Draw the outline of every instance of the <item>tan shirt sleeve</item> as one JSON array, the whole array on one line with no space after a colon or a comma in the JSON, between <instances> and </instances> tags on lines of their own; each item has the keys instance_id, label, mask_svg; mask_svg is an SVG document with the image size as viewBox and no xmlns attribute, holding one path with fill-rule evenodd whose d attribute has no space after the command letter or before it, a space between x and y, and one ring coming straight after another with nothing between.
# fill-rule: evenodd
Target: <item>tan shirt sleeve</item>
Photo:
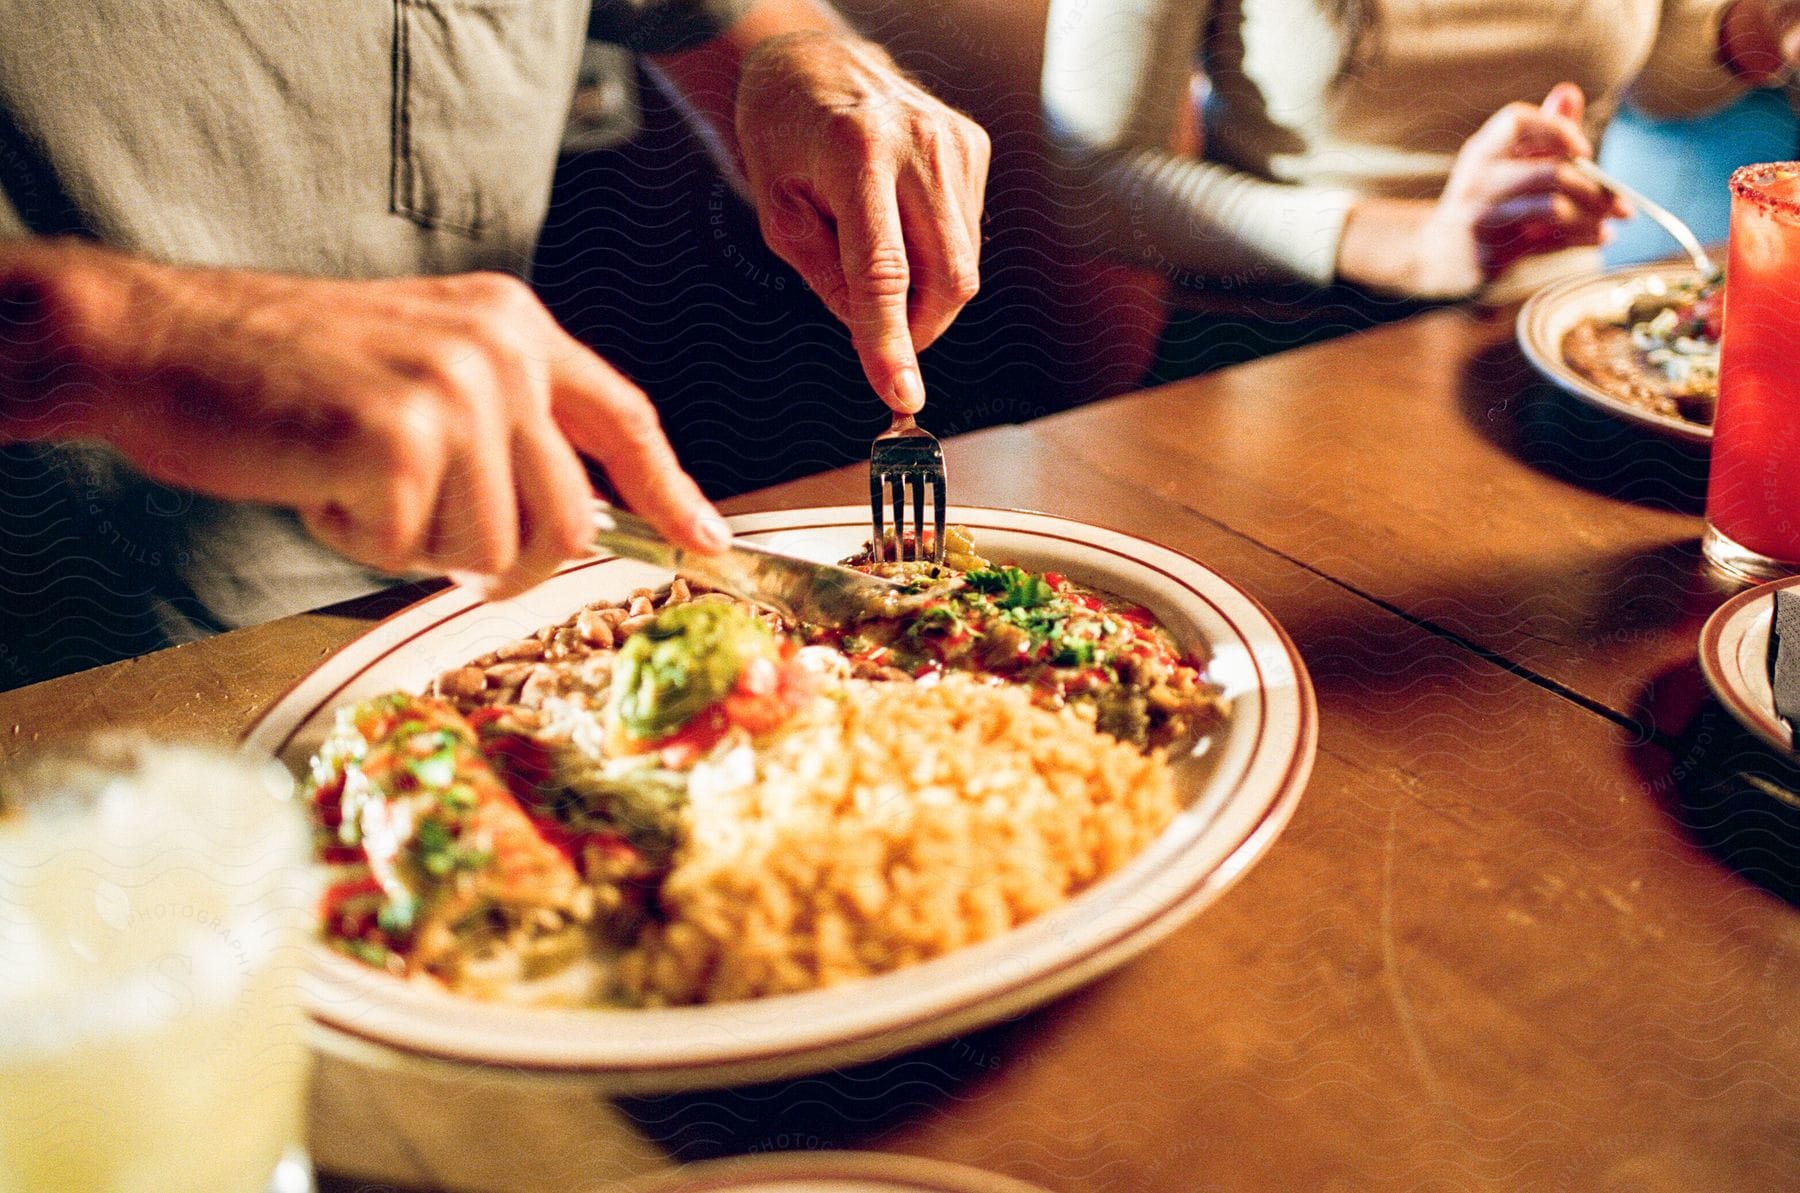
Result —
<instances>
[{"instance_id":1,"label":"tan shirt sleeve","mask_svg":"<svg viewBox=\"0 0 1800 1193\"><path fill-rule=\"evenodd\" d=\"M1641 73L1628 89L1626 99L1635 107L1653 118L1697 116L1721 107L1743 93L1747 87L1719 60L1720 30L1724 13L1734 0L1665 0L1655 41Z\"/></svg>"},{"instance_id":2,"label":"tan shirt sleeve","mask_svg":"<svg viewBox=\"0 0 1800 1193\"><path fill-rule=\"evenodd\" d=\"M1116 255L1238 284L1304 280L1324 284L1334 277L1337 248L1354 193L1336 188L1290 185L1266 181L1216 163L1182 157L1168 151L1176 112L1186 96L1192 67L1210 6L1202 0L1051 0L1041 89L1045 117L1058 157L1080 203L1098 205L1103 216L1107 248Z\"/></svg>"}]
</instances>

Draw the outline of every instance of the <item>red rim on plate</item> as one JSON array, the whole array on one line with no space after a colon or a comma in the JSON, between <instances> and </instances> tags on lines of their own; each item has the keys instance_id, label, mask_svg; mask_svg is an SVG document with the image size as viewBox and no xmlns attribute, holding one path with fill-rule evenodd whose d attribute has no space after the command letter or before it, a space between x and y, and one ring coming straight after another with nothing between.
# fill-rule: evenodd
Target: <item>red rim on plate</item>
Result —
<instances>
[{"instance_id":1,"label":"red rim on plate","mask_svg":"<svg viewBox=\"0 0 1800 1193\"><path fill-rule=\"evenodd\" d=\"M848 987L710 1008L549 1012L501 1009L398 981L321 948L313 1013L337 1032L418 1055L529 1070L610 1075L638 1088L681 1087L796 1073L921 1045L1026 1009L1114 967L1172 930L1229 887L1284 827L1304 786L1316 745L1317 721L1310 681L1291 641L1252 597L1188 556L1125 534L1042 514L966 508L952 511L952 520L1004 544L995 554L1033 553L1079 575L1082 560L1114 577L1134 577L1160 594L1158 611L1187 624L1207 624L1215 661L1231 650L1244 681L1238 707L1254 709L1254 721L1232 722L1193 802L1146 854L1067 904L993 941ZM359 682L419 665L400 658L431 642L471 630L470 617L497 617L468 593L448 589L400 612L345 646L276 701L246 736L246 747L284 754L292 764L326 715ZM866 508L839 507L739 516L733 526L744 537L811 536L839 540L866 527ZM610 569L643 571L642 566L610 558L572 564L544 587L581 588L564 613L595 595L586 582ZM643 1024L616 1051L581 1035L616 1030L624 1018ZM569 1031L552 1049L536 1038L552 1016ZM704 1035L698 1046L651 1039L659 1031ZM989 963L977 976L962 971L977 952ZM557 618L515 610L513 615L541 626ZM771 1020L787 1009L806 1029ZM1011 951L1037 958L1021 965ZM530 1028L507 1016L530 1016Z\"/></svg>"},{"instance_id":2,"label":"red rim on plate","mask_svg":"<svg viewBox=\"0 0 1800 1193\"><path fill-rule=\"evenodd\" d=\"M1718 607L1702 626L1698 647L1698 659L1704 679L1719 701L1738 721L1764 741L1782 751L1792 753L1794 745L1792 732L1776 713L1770 696L1766 701L1762 695L1770 689L1766 670L1759 675L1755 684L1745 675L1741 653L1747 639L1754 635L1765 641L1776 591L1800 585L1800 575L1764 584L1739 593Z\"/></svg>"}]
</instances>

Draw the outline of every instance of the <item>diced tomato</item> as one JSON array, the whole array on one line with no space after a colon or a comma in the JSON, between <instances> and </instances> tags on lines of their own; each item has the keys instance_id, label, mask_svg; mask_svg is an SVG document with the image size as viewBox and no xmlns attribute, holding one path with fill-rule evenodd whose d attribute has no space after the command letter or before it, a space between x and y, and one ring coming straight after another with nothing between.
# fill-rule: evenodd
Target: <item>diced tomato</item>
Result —
<instances>
[{"instance_id":1,"label":"diced tomato","mask_svg":"<svg viewBox=\"0 0 1800 1193\"><path fill-rule=\"evenodd\" d=\"M725 696L723 703L726 717L733 723L754 734L766 733L779 725L791 711L775 692L759 695L738 691Z\"/></svg>"},{"instance_id":2,"label":"diced tomato","mask_svg":"<svg viewBox=\"0 0 1800 1193\"><path fill-rule=\"evenodd\" d=\"M672 769L683 769L693 764L724 737L730 726L722 704L715 704L701 711L674 733L650 743L648 747L659 751L663 764Z\"/></svg>"},{"instance_id":3,"label":"diced tomato","mask_svg":"<svg viewBox=\"0 0 1800 1193\"><path fill-rule=\"evenodd\" d=\"M487 725L503 717L508 710L503 707L484 707L467 714L467 722L478 731Z\"/></svg>"},{"instance_id":4,"label":"diced tomato","mask_svg":"<svg viewBox=\"0 0 1800 1193\"><path fill-rule=\"evenodd\" d=\"M1043 574L1043 579L1054 589L1062 589L1067 582L1065 576L1058 572L1050 571Z\"/></svg>"},{"instance_id":5,"label":"diced tomato","mask_svg":"<svg viewBox=\"0 0 1800 1193\"><path fill-rule=\"evenodd\" d=\"M320 902L320 918L343 934L365 915L346 915L346 905L355 900L369 896L379 896L382 891L381 885L372 873L331 884L324 893ZM375 912L372 908L366 911L366 918L372 923Z\"/></svg>"},{"instance_id":6,"label":"diced tomato","mask_svg":"<svg viewBox=\"0 0 1800 1193\"><path fill-rule=\"evenodd\" d=\"M339 771L315 790L312 797L315 805L322 807L336 807L341 800L345 784L345 774Z\"/></svg>"},{"instance_id":7,"label":"diced tomato","mask_svg":"<svg viewBox=\"0 0 1800 1193\"><path fill-rule=\"evenodd\" d=\"M590 835L586 843L597 848L614 858L635 859L641 855L639 850L620 834L610 832Z\"/></svg>"},{"instance_id":8,"label":"diced tomato","mask_svg":"<svg viewBox=\"0 0 1800 1193\"><path fill-rule=\"evenodd\" d=\"M1717 289L1696 303L1693 313L1693 318L1702 325L1703 333L1706 338L1716 342L1721 335L1723 312L1723 289Z\"/></svg>"},{"instance_id":9,"label":"diced tomato","mask_svg":"<svg viewBox=\"0 0 1800 1193\"><path fill-rule=\"evenodd\" d=\"M516 733L493 732L480 735L478 747L515 797L527 805L533 802L539 788L549 782L553 768L550 753L541 743Z\"/></svg>"},{"instance_id":10,"label":"diced tomato","mask_svg":"<svg viewBox=\"0 0 1800 1193\"><path fill-rule=\"evenodd\" d=\"M361 847L339 843L334 843L322 847L319 851L320 860L328 864L350 864L362 860L364 856Z\"/></svg>"},{"instance_id":11,"label":"diced tomato","mask_svg":"<svg viewBox=\"0 0 1800 1193\"><path fill-rule=\"evenodd\" d=\"M1153 614L1147 609L1139 605L1125 605L1115 610L1118 616L1137 626L1147 628L1156 625Z\"/></svg>"},{"instance_id":12,"label":"diced tomato","mask_svg":"<svg viewBox=\"0 0 1800 1193\"><path fill-rule=\"evenodd\" d=\"M322 902L328 906L337 904L358 895L379 893L382 889L378 880L373 873L366 873L331 884L324 893Z\"/></svg>"},{"instance_id":13,"label":"diced tomato","mask_svg":"<svg viewBox=\"0 0 1800 1193\"><path fill-rule=\"evenodd\" d=\"M810 698L813 692L813 679L810 672L792 659L776 664L766 659L757 659L745 667L731 693L722 702L725 715L729 721L753 734L765 733L779 726Z\"/></svg>"},{"instance_id":14,"label":"diced tomato","mask_svg":"<svg viewBox=\"0 0 1800 1193\"><path fill-rule=\"evenodd\" d=\"M532 817L534 824L546 841L557 849L579 868L588 849L595 848L611 857L635 862L641 853L619 833L606 830L594 832L576 832L559 822L545 818Z\"/></svg>"}]
</instances>

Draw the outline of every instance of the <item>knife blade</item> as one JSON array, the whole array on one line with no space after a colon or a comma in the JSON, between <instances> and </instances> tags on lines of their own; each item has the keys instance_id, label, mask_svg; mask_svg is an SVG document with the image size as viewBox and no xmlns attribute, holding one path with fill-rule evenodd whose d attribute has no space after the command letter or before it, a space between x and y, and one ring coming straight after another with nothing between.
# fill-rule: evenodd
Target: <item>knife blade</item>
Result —
<instances>
[{"instance_id":1,"label":"knife blade","mask_svg":"<svg viewBox=\"0 0 1800 1193\"><path fill-rule=\"evenodd\" d=\"M773 610L790 620L824 626L838 626L873 617L901 615L919 606L933 594L911 592L900 584L832 564L826 564L740 542L715 555L696 554L667 541L646 520L601 502L595 505L593 547L669 569L700 584Z\"/></svg>"}]
</instances>

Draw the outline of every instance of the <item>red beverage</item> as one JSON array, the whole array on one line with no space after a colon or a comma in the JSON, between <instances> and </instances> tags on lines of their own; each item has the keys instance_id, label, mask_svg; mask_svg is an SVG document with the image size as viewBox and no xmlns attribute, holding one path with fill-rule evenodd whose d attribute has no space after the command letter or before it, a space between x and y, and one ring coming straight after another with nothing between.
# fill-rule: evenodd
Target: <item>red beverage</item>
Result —
<instances>
[{"instance_id":1,"label":"red beverage","mask_svg":"<svg viewBox=\"0 0 1800 1193\"><path fill-rule=\"evenodd\" d=\"M1758 581L1800 572L1800 163L1744 166L1733 174L1724 324L1721 337L1719 385L1706 512L1705 554L1712 563L1739 578Z\"/></svg>"}]
</instances>

